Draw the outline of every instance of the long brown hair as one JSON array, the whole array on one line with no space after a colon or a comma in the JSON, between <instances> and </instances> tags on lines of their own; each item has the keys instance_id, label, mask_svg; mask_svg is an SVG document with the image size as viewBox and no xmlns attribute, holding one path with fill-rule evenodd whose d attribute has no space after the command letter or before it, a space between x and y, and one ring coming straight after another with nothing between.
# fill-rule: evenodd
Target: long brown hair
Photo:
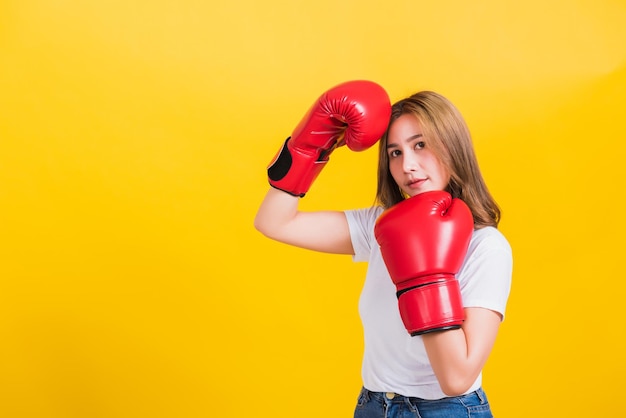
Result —
<instances>
[{"instance_id":1,"label":"long brown hair","mask_svg":"<svg viewBox=\"0 0 626 418\"><path fill-rule=\"evenodd\" d=\"M410 114L416 117L420 122L431 149L449 171L451 177L446 190L453 198L461 198L469 207L473 215L475 227L493 226L497 228L501 215L500 208L488 190L478 165L469 130L459 110L446 97L431 91L421 91L397 102L393 106L389 126L379 143L378 178L376 201L386 209L406 198L393 178L389 169L389 159L387 148L389 128L401 115Z\"/></svg>"}]
</instances>

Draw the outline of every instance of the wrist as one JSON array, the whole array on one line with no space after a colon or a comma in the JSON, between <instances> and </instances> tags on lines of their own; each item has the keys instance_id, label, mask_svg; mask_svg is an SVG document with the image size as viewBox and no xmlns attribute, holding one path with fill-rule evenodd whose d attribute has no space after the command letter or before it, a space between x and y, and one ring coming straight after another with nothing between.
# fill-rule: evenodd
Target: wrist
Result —
<instances>
[{"instance_id":1,"label":"wrist","mask_svg":"<svg viewBox=\"0 0 626 418\"><path fill-rule=\"evenodd\" d=\"M327 162L327 159L321 160L315 155L299 152L289 147L289 137L283 145L267 169L269 183L272 187L298 197L303 197L307 192Z\"/></svg>"}]
</instances>

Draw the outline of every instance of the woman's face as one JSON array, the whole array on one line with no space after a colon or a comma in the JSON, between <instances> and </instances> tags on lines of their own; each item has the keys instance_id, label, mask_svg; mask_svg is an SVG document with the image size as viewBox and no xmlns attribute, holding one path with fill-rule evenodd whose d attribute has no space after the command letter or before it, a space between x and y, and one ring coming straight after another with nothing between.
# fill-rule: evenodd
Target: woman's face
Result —
<instances>
[{"instance_id":1,"label":"woman's face","mask_svg":"<svg viewBox=\"0 0 626 418\"><path fill-rule=\"evenodd\" d=\"M423 136L421 124L416 117L410 114L404 114L394 121L389 128L387 140L387 153L389 160L389 168L392 176L402 191L410 197L427 191L444 190L449 182L450 176L447 170L429 147L429 139Z\"/></svg>"}]
</instances>

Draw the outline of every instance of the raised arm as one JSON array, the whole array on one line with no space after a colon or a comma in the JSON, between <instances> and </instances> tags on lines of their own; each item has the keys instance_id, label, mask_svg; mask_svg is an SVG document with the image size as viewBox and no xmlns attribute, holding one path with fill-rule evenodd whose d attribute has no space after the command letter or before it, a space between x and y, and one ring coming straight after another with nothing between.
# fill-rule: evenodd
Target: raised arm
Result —
<instances>
[{"instance_id":1,"label":"raised arm","mask_svg":"<svg viewBox=\"0 0 626 418\"><path fill-rule=\"evenodd\" d=\"M284 243L318 251L343 254L353 254L345 213L336 211L304 212L298 210L298 200L303 197L328 161L330 155L335 149L344 145L354 151L362 151L374 145L386 130L391 110L389 98L384 89L377 84L369 81L358 80L343 83L330 89L319 97L280 149L268 167L268 179L271 186L260 207L255 219L255 227L266 236Z\"/></svg>"},{"instance_id":2,"label":"raised arm","mask_svg":"<svg viewBox=\"0 0 626 418\"><path fill-rule=\"evenodd\" d=\"M316 251L339 254L354 254L350 238L347 221L344 213L339 211L329 211L303 212L298 210L299 197L295 197L277 189L271 188L266 195L257 213L255 220L255 228L269 238L291 245Z\"/></svg>"}]
</instances>

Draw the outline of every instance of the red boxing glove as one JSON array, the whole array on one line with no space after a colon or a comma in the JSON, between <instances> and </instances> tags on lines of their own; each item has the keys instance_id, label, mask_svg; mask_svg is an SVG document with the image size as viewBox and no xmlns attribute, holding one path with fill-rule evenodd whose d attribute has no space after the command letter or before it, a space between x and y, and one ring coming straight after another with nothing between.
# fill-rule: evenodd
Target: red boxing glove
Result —
<instances>
[{"instance_id":1,"label":"red boxing glove","mask_svg":"<svg viewBox=\"0 0 626 418\"><path fill-rule=\"evenodd\" d=\"M463 263L470 241L474 226L472 213L466 204L460 199L452 199L449 193L442 191L431 191L416 195L401 202L386 210L378 219L375 226L375 237L380 246L383 259L397 290L400 314L407 331L413 336L429 332L456 329L460 327L465 317L461 297L460 288L455 276Z\"/></svg>"},{"instance_id":2,"label":"red boxing glove","mask_svg":"<svg viewBox=\"0 0 626 418\"><path fill-rule=\"evenodd\" d=\"M304 196L327 162L332 151L337 147L346 144L352 151L363 151L375 144L384 133L388 125L391 112L390 100L385 90L374 82L358 80L343 83L322 94L309 110L279 151L268 167L269 184L273 187L299 197Z\"/></svg>"}]
</instances>

